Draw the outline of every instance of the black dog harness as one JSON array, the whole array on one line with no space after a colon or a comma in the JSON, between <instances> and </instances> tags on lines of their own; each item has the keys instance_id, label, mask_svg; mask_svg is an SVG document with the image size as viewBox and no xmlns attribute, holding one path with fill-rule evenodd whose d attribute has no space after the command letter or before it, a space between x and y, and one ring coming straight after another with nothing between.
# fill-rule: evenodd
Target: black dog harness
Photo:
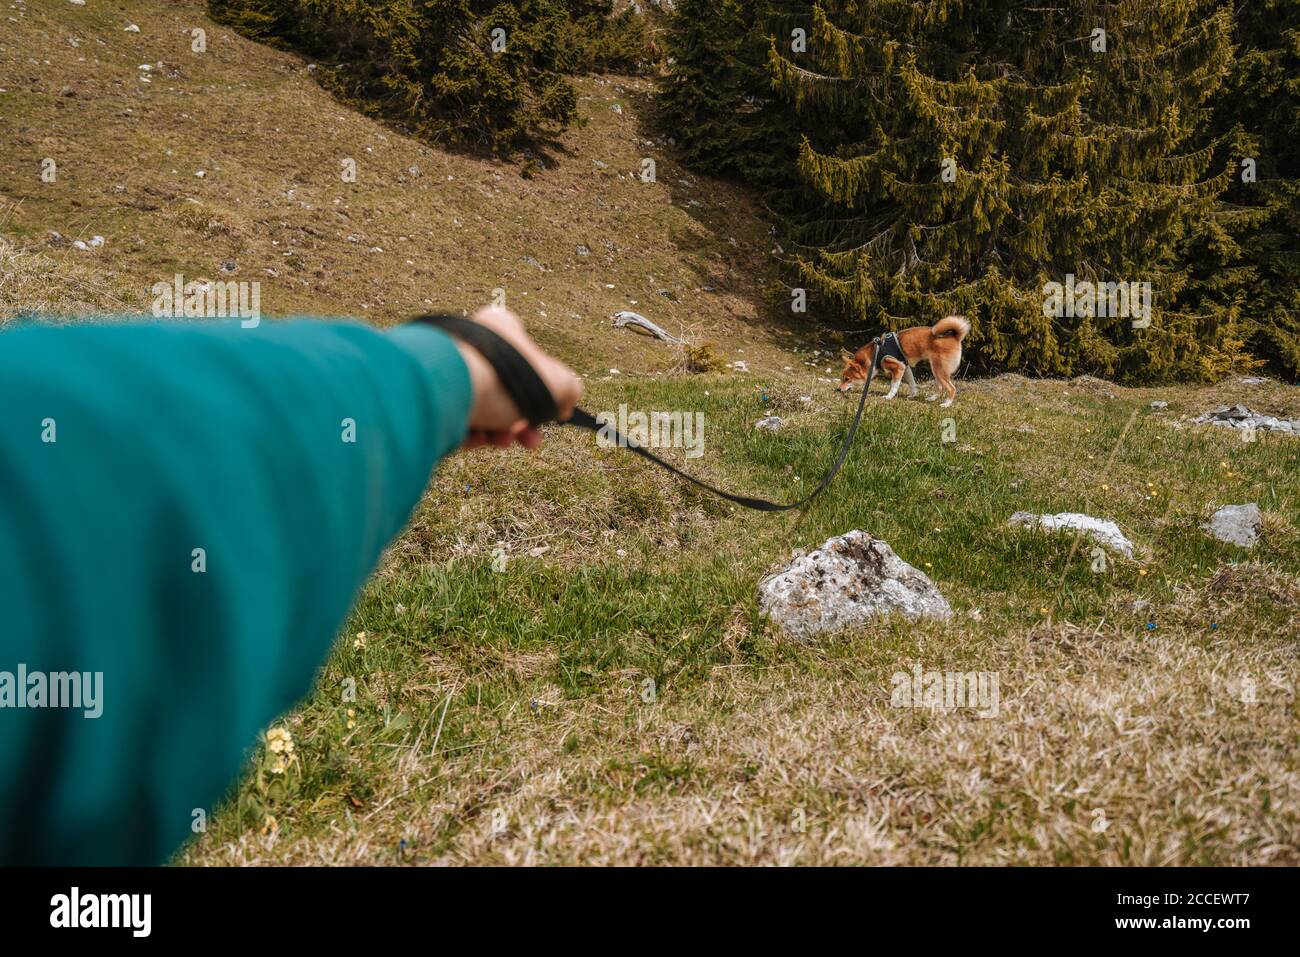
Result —
<instances>
[{"instance_id":1,"label":"black dog harness","mask_svg":"<svg viewBox=\"0 0 1300 957\"><path fill-rule=\"evenodd\" d=\"M873 341L877 346L873 363L872 372L879 370L885 358L892 358L898 360L906 369L909 364L896 332L889 332Z\"/></svg>"},{"instance_id":2,"label":"black dog harness","mask_svg":"<svg viewBox=\"0 0 1300 957\"><path fill-rule=\"evenodd\" d=\"M557 420L558 412L554 397L536 371L509 342L487 327L457 315L441 313L418 316L413 322L431 325L459 338L479 352L493 368L525 419L534 426ZM600 422L586 410L576 407L570 417L562 423L599 433L605 428L619 444L678 476L725 499L754 510L773 512L800 508L809 503L829 485L845 461L859 425L875 369L874 363L851 425L835 462L816 487L805 497L793 503L775 503L764 499L738 495L721 490L683 472L610 426Z\"/></svg>"}]
</instances>

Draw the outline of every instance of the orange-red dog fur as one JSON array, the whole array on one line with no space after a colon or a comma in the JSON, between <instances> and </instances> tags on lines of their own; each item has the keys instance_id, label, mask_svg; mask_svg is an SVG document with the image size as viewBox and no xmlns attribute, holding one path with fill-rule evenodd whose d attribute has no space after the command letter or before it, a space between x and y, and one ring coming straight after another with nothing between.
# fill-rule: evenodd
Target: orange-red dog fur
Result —
<instances>
[{"instance_id":1,"label":"orange-red dog fur","mask_svg":"<svg viewBox=\"0 0 1300 957\"><path fill-rule=\"evenodd\" d=\"M961 343L972 327L963 316L951 315L942 319L932 327L920 326L898 331L898 340L908 363L907 367L893 357L887 356L882 360L881 369L891 376L891 387L885 399L893 399L897 394L901 381L906 377L911 396L916 397L917 389L911 369L918 361L928 361L935 379L947 397L941 407L950 407L958 392L951 378L958 368L961 360ZM851 356L845 351L846 362L838 389L841 393L849 391L856 382L865 382L875 357L876 344L868 343Z\"/></svg>"}]
</instances>

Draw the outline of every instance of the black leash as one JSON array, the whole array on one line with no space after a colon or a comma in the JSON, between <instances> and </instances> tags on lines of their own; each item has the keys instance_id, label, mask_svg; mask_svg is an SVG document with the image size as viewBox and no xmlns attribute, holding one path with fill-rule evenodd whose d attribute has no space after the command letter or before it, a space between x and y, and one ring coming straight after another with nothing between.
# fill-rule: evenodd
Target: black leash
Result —
<instances>
[{"instance_id":1,"label":"black leash","mask_svg":"<svg viewBox=\"0 0 1300 957\"><path fill-rule=\"evenodd\" d=\"M459 338L479 352L494 369L525 419L534 426L557 420L558 412L553 395L535 370L509 342L487 327L460 316L447 313L421 315L412 321L431 325ZM812 492L794 503L775 503L765 499L738 495L721 490L682 471L607 424L603 424L584 409L576 408L570 417L562 423L589 430L598 434L603 430L619 444L676 475L722 498L753 510L775 512L800 508L806 505L829 486L846 459L859 426L868 392L875 374L873 362L853 420L836 460Z\"/></svg>"}]
</instances>

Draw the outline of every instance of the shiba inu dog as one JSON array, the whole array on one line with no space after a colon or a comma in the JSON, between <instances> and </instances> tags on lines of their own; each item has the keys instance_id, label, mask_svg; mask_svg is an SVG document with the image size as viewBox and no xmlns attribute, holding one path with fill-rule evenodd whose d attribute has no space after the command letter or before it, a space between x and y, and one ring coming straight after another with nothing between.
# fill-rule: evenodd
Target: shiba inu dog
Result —
<instances>
[{"instance_id":1,"label":"shiba inu dog","mask_svg":"<svg viewBox=\"0 0 1300 957\"><path fill-rule=\"evenodd\" d=\"M946 397L941 407L950 407L958 392L951 378L958 368L961 360L961 342L971 329L971 323L962 316L949 315L930 327L922 326L910 328L878 338L863 346L853 355L844 350L845 364L838 390L843 393L851 390L855 383L865 383L873 363L879 362L879 367L890 375L891 385L885 399L894 399L901 383L905 377L912 397L918 394L911 367L920 361L928 361L935 379Z\"/></svg>"}]
</instances>

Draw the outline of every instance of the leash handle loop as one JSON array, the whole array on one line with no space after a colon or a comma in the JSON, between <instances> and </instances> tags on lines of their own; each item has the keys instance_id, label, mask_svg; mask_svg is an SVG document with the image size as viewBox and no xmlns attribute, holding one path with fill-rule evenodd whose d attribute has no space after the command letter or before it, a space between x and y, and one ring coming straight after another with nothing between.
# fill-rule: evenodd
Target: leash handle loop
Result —
<instances>
[{"instance_id":1,"label":"leash handle loop","mask_svg":"<svg viewBox=\"0 0 1300 957\"><path fill-rule=\"evenodd\" d=\"M416 317L412 322L431 325L460 339L480 353L493 368L523 417L534 427L556 419L558 411L554 396L533 367L512 344L484 325L451 313L433 313Z\"/></svg>"}]
</instances>

